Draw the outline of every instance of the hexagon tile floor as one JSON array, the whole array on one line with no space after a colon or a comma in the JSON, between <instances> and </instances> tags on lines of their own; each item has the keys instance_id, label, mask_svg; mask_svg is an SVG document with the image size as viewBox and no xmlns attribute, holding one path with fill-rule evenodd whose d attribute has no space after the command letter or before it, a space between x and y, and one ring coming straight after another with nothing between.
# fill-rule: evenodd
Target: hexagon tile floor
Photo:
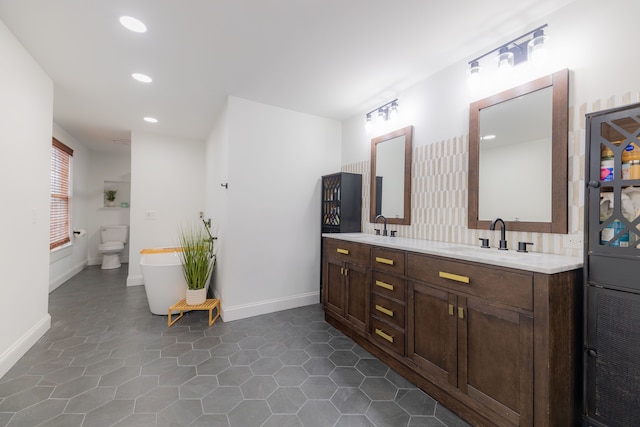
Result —
<instances>
[{"instance_id":1,"label":"hexagon tile floor","mask_svg":"<svg viewBox=\"0 0 640 427\"><path fill-rule=\"evenodd\" d=\"M144 286L125 287L127 265L117 270L102 270L98 267L87 268L50 294L49 312L52 318L52 327L0 381L0 426L239 426L305 426L468 426L463 421L324 321L320 304L226 323L219 320L209 328L206 311L190 312L171 328L167 328L167 318L149 313Z\"/></svg>"}]
</instances>

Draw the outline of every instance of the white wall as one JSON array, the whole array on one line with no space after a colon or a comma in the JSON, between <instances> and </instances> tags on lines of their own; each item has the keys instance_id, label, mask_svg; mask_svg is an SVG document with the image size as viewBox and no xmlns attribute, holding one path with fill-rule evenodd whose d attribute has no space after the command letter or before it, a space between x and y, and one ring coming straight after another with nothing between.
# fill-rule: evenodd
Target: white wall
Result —
<instances>
[{"instance_id":1,"label":"white wall","mask_svg":"<svg viewBox=\"0 0 640 427\"><path fill-rule=\"evenodd\" d=\"M102 256L98 251L98 246L101 242L100 227L104 225L130 225L130 209L118 207L123 200L131 205L130 194L131 170L131 153L114 153L98 151L92 151L90 155L90 174L88 178L88 200L89 222L87 231L88 249L88 265L97 265L102 263ZM120 189L116 195L116 207L104 207L104 181L115 181L120 182ZM121 254L121 261L126 263L129 259L130 245L126 244L124 250Z\"/></svg>"},{"instance_id":2,"label":"white wall","mask_svg":"<svg viewBox=\"0 0 640 427\"><path fill-rule=\"evenodd\" d=\"M131 138L131 191L129 268L127 286L144 284L139 262L141 249L145 248L177 246L179 228L199 219L199 212L204 210L205 146L203 141L183 139L140 132L133 132Z\"/></svg>"},{"instance_id":3,"label":"white wall","mask_svg":"<svg viewBox=\"0 0 640 427\"><path fill-rule=\"evenodd\" d=\"M221 296L223 319L227 321L319 302L320 246L320 176L339 171L340 122L303 114L230 96L223 121L217 124L209 139L208 164L221 169L220 173L212 171L211 176L229 184L221 204L227 208L226 214L220 214L225 226L220 228L219 271L216 279L216 293ZM221 190L215 187L221 182L212 182L213 189L207 194L208 206L215 205ZM223 156L227 156L226 162L216 157Z\"/></svg>"},{"instance_id":4,"label":"white wall","mask_svg":"<svg viewBox=\"0 0 640 427\"><path fill-rule=\"evenodd\" d=\"M457 63L394 96L399 98L400 112L399 122L368 135L364 131L365 113L378 106L374 105L343 123L342 142L342 168L351 171L363 167L367 170L370 157L370 139L378 135L409 125L414 125L413 148L434 145L440 152L463 141L463 156L467 150L469 103L549 73L567 68L570 70L569 153L569 233L583 233L584 184L584 113L640 101L640 85L637 72L640 67L640 56L634 51L634 41L640 39L640 26L636 23L640 12L640 2L613 0L604 4L596 0L578 0L539 22L523 23L523 28L513 35L514 38L546 22L552 50L549 62L544 67L538 68L521 65L516 67L509 79L497 79L495 75L484 74L480 87L470 88L467 79L468 62ZM533 251L539 251L581 256L582 250L565 247L563 236L538 233L507 233L512 246L517 241L536 241ZM429 209L440 210L437 215L443 218L459 217L456 207L431 204L419 212L412 211L412 218L428 218L427 223L399 229L399 236L417 235L423 238L432 238L436 234L429 231L429 222L433 223ZM466 199L463 205L465 218L461 218L451 232L442 234L444 240L477 245L477 238L485 230L468 230L466 226ZM510 38L497 39L477 56L487 52ZM414 157L414 180L424 178L417 169ZM431 201L428 193L419 198ZM465 191L467 166L464 167ZM439 228L449 227L446 220ZM372 228L366 222L362 228ZM359 162L365 166L352 167Z\"/></svg>"},{"instance_id":5,"label":"white wall","mask_svg":"<svg viewBox=\"0 0 640 427\"><path fill-rule=\"evenodd\" d=\"M229 213L228 190L221 185L228 182L229 173L228 138L228 105L226 104L218 115L206 144L205 167L205 184L206 204L205 219L212 219L212 234L217 237L215 251L217 255L217 261L211 281L211 286L216 296L222 300L226 298L227 287L217 285L223 282L221 278L227 275L228 262L225 262L225 244L227 240L225 232L228 228L228 217Z\"/></svg>"},{"instance_id":6,"label":"white wall","mask_svg":"<svg viewBox=\"0 0 640 427\"><path fill-rule=\"evenodd\" d=\"M50 166L53 100L53 84L51 80L0 20L0 56L3 64L0 68L0 128L3 134L0 140L3 162L0 171L0 198L3 207L0 212L0 300L3 304L3 320L0 324L0 377L4 375L13 365L50 327L50 317L48 313L49 263L49 212Z\"/></svg>"},{"instance_id":7,"label":"white wall","mask_svg":"<svg viewBox=\"0 0 640 427\"><path fill-rule=\"evenodd\" d=\"M89 208L89 170L89 150L70 135L62 127L53 123L53 136L66 145L74 150L72 162L72 186L71 209L71 230L77 230L81 229L88 230L90 214ZM49 273L49 291L53 290L82 270L87 265L88 247L88 236L80 237L72 235L72 245L57 249L51 253Z\"/></svg>"}]
</instances>

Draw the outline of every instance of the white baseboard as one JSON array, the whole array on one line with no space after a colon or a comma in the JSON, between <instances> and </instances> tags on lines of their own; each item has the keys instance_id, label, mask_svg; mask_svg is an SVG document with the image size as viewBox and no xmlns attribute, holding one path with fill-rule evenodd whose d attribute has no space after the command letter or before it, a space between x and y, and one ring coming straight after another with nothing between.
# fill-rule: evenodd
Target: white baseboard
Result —
<instances>
[{"instance_id":1,"label":"white baseboard","mask_svg":"<svg viewBox=\"0 0 640 427\"><path fill-rule=\"evenodd\" d=\"M72 268L68 271L54 279L50 281L49 286L49 293L50 293L61 285L84 269L87 265L87 261L84 261Z\"/></svg>"},{"instance_id":2,"label":"white baseboard","mask_svg":"<svg viewBox=\"0 0 640 427\"><path fill-rule=\"evenodd\" d=\"M128 287L133 286L137 286L144 285L144 282L143 275L129 275L127 278L126 286Z\"/></svg>"},{"instance_id":3,"label":"white baseboard","mask_svg":"<svg viewBox=\"0 0 640 427\"><path fill-rule=\"evenodd\" d=\"M51 325L51 318L48 313L28 331L0 355L0 378L4 376L15 364L49 329Z\"/></svg>"},{"instance_id":4,"label":"white baseboard","mask_svg":"<svg viewBox=\"0 0 640 427\"><path fill-rule=\"evenodd\" d=\"M319 302L319 291L285 297L229 307L225 305L223 300L221 300L220 308L221 316L224 322L242 319L259 315L271 313L294 308L315 304Z\"/></svg>"}]
</instances>

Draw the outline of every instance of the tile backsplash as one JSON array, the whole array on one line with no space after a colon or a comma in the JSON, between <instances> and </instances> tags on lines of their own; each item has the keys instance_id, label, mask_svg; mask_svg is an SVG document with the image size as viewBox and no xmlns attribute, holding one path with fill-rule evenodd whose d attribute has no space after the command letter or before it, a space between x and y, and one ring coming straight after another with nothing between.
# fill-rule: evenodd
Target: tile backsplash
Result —
<instances>
[{"instance_id":1,"label":"tile backsplash","mask_svg":"<svg viewBox=\"0 0 640 427\"><path fill-rule=\"evenodd\" d=\"M493 246L499 239L499 231L467 229L468 157L468 134L413 148L412 176L411 225L388 225L389 230L397 230L399 236L420 239L477 245L479 237L489 237ZM628 104L640 100L640 95L627 93L617 102L614 96L604 101L598 100L590 104L584 103L577 110L571 107L569 113L568 168L568 234L583 234L584 222L585 113ZM565 247L565 235L544 233L512 232L507 230L507 238L510 248L516 248L519 241L534 242L531 252L539 252L575 256L583 256L583 250ZM363 233L374 233L374 225L369 221L370 203L370 160L344 165L341 171L361 174L363 178L363 209L362 213Z\"/></svg>"}]
</instances>

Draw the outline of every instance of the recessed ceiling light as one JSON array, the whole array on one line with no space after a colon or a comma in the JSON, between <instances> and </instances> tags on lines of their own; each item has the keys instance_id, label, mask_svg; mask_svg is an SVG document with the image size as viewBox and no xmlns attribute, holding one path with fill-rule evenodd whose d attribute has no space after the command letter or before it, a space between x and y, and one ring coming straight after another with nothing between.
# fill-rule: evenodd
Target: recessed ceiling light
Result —
<instances>
[{"instance_id":1,"label":"recessed ceiling light","mask_svg":"<svg viewBox=\"0 0 640 427\"><path fill-rule=\"evenodd\" d=\"M152 117L144 117L144 121L151 123L156 123L159 121L156 118Z\"/></svg>"},{"instance_id":2,"label":"recessed ceiling light","mask_svg":"<svg viewBox=\"0 0 640 427\"><path fill-rule=\"evenodd\" d=\"M147 28L145 24L141 21L135 18L128 16L122 16L119 20L122 25L129 30L134 32L141 33L146 32Z\"/></svg>"},{"instance_id":3,"label":"recessed ceiling light","mask_svg":"<svg viewBox=\"0 0 640 427\"><path fill-rule=\"evenodd\" d=\"M144 74L140 73L133 73L132 76L135 80L140 81L138 82L148 83L152 82L152 78Z\"/></svg>"}]
</instances>

